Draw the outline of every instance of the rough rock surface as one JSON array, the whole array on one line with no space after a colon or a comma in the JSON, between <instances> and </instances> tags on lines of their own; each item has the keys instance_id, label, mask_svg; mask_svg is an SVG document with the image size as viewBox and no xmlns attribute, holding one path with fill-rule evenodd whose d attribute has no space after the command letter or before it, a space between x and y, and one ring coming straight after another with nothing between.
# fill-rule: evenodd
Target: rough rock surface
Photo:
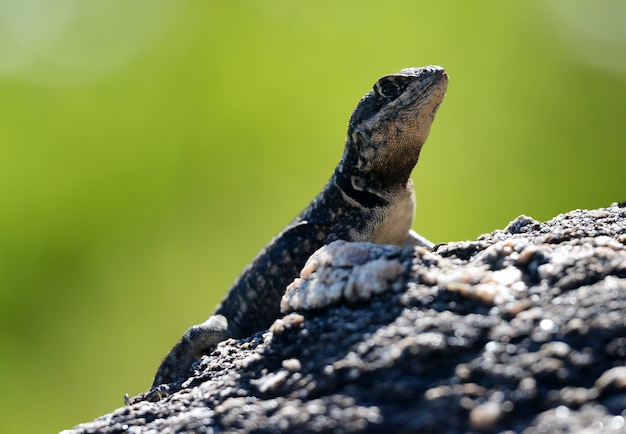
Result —
<instances>
[{"instance_id":1,"label":"rough rock surface","mask_svg":"<svg viewBox=\"0 0 626 434\"><path fill-rule=\"evenodd\" d=\"M273 324L269 331L246 339L226 341L196 363L192 377L172 388L172 395L158 402L138 402L68 431L76 433L205 432L317 432L452 433L475 432L544 433L626 433L626 207L615 204L607 208L589 211L576 210L543 223L522 215L505 228L469 241L438 245L432 250L335 242L316 253L302 271L302 276L289 286L281 306L286 316Z\"/></svg>"}]
</instances>

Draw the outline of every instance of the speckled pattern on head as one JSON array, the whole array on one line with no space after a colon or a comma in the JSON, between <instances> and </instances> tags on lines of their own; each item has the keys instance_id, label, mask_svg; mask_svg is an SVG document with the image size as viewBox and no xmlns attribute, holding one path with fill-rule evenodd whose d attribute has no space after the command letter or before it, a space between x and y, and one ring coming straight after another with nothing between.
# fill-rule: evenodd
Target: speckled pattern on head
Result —
<instances>
[{"instance_id":1,"label":"speckled pattern on head","mask_svg":"<svg viewBox=\"0 0 626 434\"><path fill-rule=\"evenodd\" d=\"M418 160L421 149L427 137L436 112L445 94L449 78L442 67L428 66L421 68L408 68L381 78L361 100L351 116L343 156L331 178L317 197L270 242L243 271L213 315L206 322L191 327L163 360L155 376L152 391L133 399L159 399L167 389L157 386L186 379L192 363L212 346L229 337L244 337L267 328L280 316L280 301L286 286L297 276L311 254L324 245L335 240L372 242L382 244L433 246L429 241L410 230L414 218L415 198L413 185L409 177Z\"/></svg>"}]
</instances>

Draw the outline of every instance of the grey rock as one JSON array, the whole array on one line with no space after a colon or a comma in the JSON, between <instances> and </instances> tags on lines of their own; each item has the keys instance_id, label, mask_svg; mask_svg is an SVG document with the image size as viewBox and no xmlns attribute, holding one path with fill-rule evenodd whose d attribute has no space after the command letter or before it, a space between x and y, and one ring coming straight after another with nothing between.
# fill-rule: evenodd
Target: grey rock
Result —
<instances>
[{"instance_id":1,"label":"grey rock","mask_svg":"<svg viewBox=\"0 0 626 434\"><path fill-rule=\"evenodd\" d=\"M286 315L275 322L268 331L240 340L228 339L194 365L193 375L173 388L170 396L156 403L140 402L117 410L94 421L77 426L67 433L222 432L245 433L281 432L462 433L466 432L571 433L626 433L626 208L616 204L599 210L576 210L543 223L522 215L502 230L481 236L476 240L438 245L432 250L339 242L332 243L315 254L287 290L280 307Z\"/></svg>"}]
</instances>

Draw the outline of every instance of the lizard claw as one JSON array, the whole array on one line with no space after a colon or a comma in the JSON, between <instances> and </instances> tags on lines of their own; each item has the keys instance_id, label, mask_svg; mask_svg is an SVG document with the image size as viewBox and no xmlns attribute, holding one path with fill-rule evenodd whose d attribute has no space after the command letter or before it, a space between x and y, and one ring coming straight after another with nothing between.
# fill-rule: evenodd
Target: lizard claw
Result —
<instances>
[{"instance_id":1,"label":"lizard claw","mask_svg":"<svg viewBox=\"0 0 626 434\"><path fill-rule=\"evenodd\" d=\"M165 384L161 384L144 393L141 393L131 398L128 394L125 394L124 401L126 406L132 405L143 401L152 402L156 402L170 395L170 389L169 385Z\"/></svg>"}]
</instances>

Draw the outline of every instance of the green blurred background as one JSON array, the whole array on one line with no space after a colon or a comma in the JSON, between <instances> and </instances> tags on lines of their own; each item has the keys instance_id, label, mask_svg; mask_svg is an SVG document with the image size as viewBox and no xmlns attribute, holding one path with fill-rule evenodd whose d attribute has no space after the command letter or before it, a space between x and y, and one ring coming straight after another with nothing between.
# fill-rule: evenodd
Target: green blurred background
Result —
<instances>
[{"instance_id":1,"label":"green blurred background","mask_svg":"<svg viewBox=\"0 0 626 434\"><path fill-rule=\"evenodd\" d=\"M204 320L250 258L322 188L340 157L350 112L379 76L410 66L440 64L451 74L449 88L414 176L419 201L415 229L435 242L467 239L502 227L521 213L543 220L575 208L595 208L626 199L625 143L626 135L626 2L612 1L541 0L518 2L323 1L302 3L286 1L67 1L0 0L0 310L2 349L0 353L0 432L55 432L121 407L123 394L145 391L161 358L189 325Z\"/></svg>"}]
</instances>

